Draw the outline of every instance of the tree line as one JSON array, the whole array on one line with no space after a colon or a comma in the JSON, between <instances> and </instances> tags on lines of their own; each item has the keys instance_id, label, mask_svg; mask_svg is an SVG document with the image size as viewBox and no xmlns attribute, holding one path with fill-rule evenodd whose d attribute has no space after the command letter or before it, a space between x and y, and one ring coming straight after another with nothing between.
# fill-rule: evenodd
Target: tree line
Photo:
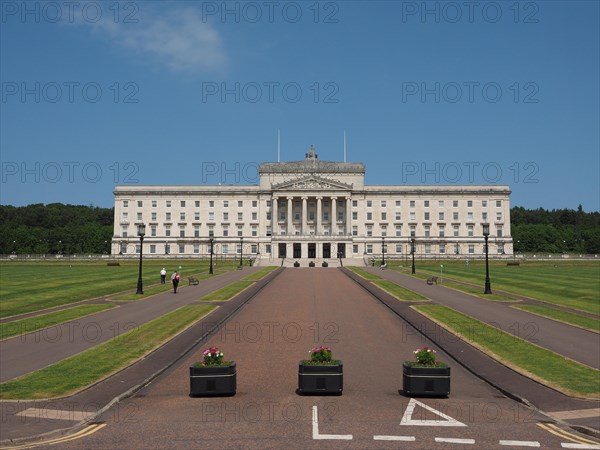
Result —
<instances>
[{"instance_id":1,"label":"tree line","mask_svg":"<svg viewBox=\"0 0 600 450\"><path fill-rule=\"evenodd\" d=\"M110 253L110 245L113 233L113 221L114 209L79 205L66 205L59 203L36 204L20 207L0 204L0 254L99 254ZM600 252L600 212L584 212L581 204L576 210L564 209L546 210L542 208L531 210L514 206L511 210L511 230L515 251L519 253L539 252L596 254Z\"/></svg>"}]
</instances>

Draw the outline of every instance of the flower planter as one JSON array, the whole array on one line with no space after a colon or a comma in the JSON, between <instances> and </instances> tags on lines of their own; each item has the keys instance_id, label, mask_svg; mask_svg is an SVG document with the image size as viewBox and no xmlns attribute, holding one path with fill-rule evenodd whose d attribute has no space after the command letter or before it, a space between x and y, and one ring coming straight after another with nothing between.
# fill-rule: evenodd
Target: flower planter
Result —
<instances>
[{"instance_id":1,"label":"flower planter","mask_svg":"<svg viewBox=\"0 0 600 450\"><path fill-rule=\"evenodd\" d=\"M234 362L229 366L218 366L190 367L190 396L233 396L236 392L236 363Z\"/></svg>"},{"instance_id":2,"label":"flower planter","mask_svg":"<svg viewBox=\"0 0 600 450\"><path fill-rule=\"evenodd\" d=\"M295 263L294 261L294 267L300 267L300 263L296 261Z\"/></svg>"},{"instance_id":3,"label":"flower planter","mask_svg":"<svg viewBox=\"0 0 600 450\"><path fill-rule=\"evenodd\" d=\"M322 262L322 267L328 267L328 263L325 261Z\"/></svg>"},{"instance_id":4,"label":"flower planter","mask_svg":"<svg viewBox=\"0 0 600 450\"><path fill-rule=\"evenodd\" d=\"M310 261L308 265L310 266L308 267L315 267L315 263L312 261Z\"/></svg>"},{"instance_id":5,"label":"flower planter","mask_svg":"<svg viewBox=\"0 0 600 450\"><path fill-rule=\"evenodd\" d=\"M343 365L340 360L338 364L328 365L307 365L300 361L298 375L298 393L303 395L306 394L329 395L341 395L343 388Z\"/></svg>"},{"instance_id":6,"label":"flower planter","mask_svg":"<svg viewBox=\"0 0 600 450\"><path fill-rule=\"evenodd\" d=\"M416 367L409 365L405 362L403 365L403 393L408 396L418 396L447 397L450 393L450 367Z\"/></svg>"}]
</instances>

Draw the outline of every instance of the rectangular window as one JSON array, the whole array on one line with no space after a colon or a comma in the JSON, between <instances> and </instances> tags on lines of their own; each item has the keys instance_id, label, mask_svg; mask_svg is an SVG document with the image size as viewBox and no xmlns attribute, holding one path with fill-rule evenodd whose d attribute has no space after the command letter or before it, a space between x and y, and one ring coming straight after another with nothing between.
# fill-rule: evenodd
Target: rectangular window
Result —
<instances>
[{"instance_id":1,"label":"rectangular window","mask_svg":"<svg viewBox=\"0 0 600 450\"><path fill-rule=\"evenodd\" d=\"M166 200L166 201L165 203L167 208L170 208L171 206L171 202L170 200Z\"/></svg>"},{"instance_id":2,"label":"rectangular window","mask_svg":"<svg viewBox=\"0 0 600 450\"><path fill-rule=\"evenodd\" d=\"M432 247L431 244L425 244L424 248L425 254L431 254Z\"/></svg>"},{"instance_id":3,"label":"rectangular window","mask_svg":"<svg viewBox=\"0 0 600 450\"><path fill-rule=\"evenodd\" d=\"M223 219L224 221L228 221L229 219L229 217L228 212L223 212Z\"/></svg>"},{"instance_id":4,"label":"rectangular window","mask_svg":"<svg viewBox=\"0 0 600 450\"><path fill-rule=\"evenodd\" d=\"M214 203L216 203L212 200L209 201L209 206L210 208L214 208Z\"/></svg>"},{"instance_id":5,"label":"rectangular window","mask_svg":"<svg viewBox=\"0 0 600 450\"><path fill-rule=\"evenodd\" d=\"M127 227L123 227L122 230L121 236L124 237L128 237L128 231Z\"/></svg>"},{"instance_id":6,"label":"rectangular window","mask_svg":"<svg viewBox=\"0 0 600 450\"><path fill-rule=\"evenodd\" d=\"M228 208L229 205L229 201L228 200L224 200L223 202L223 206L224 208Z\"/></svg>"},{"instance_id":7,"label":"rectangular window","mask_svg":"<svg viewBox=\"0 0 600 450\"><path fill-rule=\"evenodd\" d=\"M168 254L166 255L170 254L170 246L169 244L165 244L165 254Z\"/></svg>"},{"instance_id":8,"label":"rectangular window","mask_svg":"<svg viewBox=\"0 0 600 450\"><path fill-rule=\"evenodd\" d=\"M387 213L385 212L381 212L381 220L383 221L387 220Z\"/></svg>"},{"instance_id":9,"label":"rectangular window","mask_svg":"<svg viewBox=\"0 0 600 450\"><path fill-rule=\"evenodd\" d=\"M143 213L139 212L137 214L137 219L138 221L142 221L143 220L142 218L142 214Z\"/></svg>"},{"instance_id":10,"label":"rectangular window","mask_svg":"<svg viewBox=\"0 0 600 450\"><path fill-rule=\"evenodd\" d=\"M443 208L444 206L444 200L439 200L438 202L438 206L439 208Z\"/></svg>"},{"instance_id":11,"label":"rectangular window","mask_svg":"<svg viewBox=\"0 0 600 450\"><path fill-rule=\"evenodd\" d=\"M468 208L472 208L473 206L473 201L469 200L468 202L467 200L467 206Z\"/></svg>"},{"instance_id":12,"label":"rectangular window","mask_svg":"<svg viewBox=\"0 0 600 450\"><path fill-rule=\"evenodd\" d=\"M440 226L438 230L439 234L439 237L444 237L445 235L445 227L441 226Z\"/></svg>"},{"instance_id":13,"label":"rectangular window","mask_svg":"<svg viewBox=\"0 0 600 450\"><path fill-rule=\"evenodd\" d=\"M200 250L200 248L199 244L193 244L193 253L195 254L199 254Z\"/></svg>"},{"instance_id":14,"label":"rectangular window","mask_svg":"<svg viewBox=\"0 0 600 450\"><path fill-rule=\"evenodd\" d=\"M467 228L467 232L469 237L473 237L474 235L474 227L471 225L470 224Z\"/></svg>"},{"instance_id":15,"label":"rectangular window","mask_svg":"<svg viewBox=\"0 0 600 450\"><path fill-rule=\"evenodd\" d=\"M446 252L446 245L444 244L440 244L439 247L439 253L441 254L445 254Z\"/></svg>"},{"instance_id":16,"label":"rectangular window","mask_svg":"<svg viewBox=\"0 0 600 450\"><path fill-rule=\"evenodd\" d=\"M386 226L382 226L381 229L381 235L385 237L386 235L387 237L387 228Z\"/></svg>"},{"instance_id":17,"label":"rectangular window","mask_svg":"<svg viewBox=\"0 0 600 450\"><path fill-rule=\"evenodd\" d=\"M266 203L266 207L270 208L271 206L271 200L267 200Z\"/></svg>"},{"instance_id":18,"label":"rectangular window","mask_svg":"<svg viewBox=\"0 0 600 450\"><path fill-rule=\"evenodd\" d=\"M180 212L180 220L185 220L186 216L185 212Z\"/></svg>"},{"instance_id":19,"label":"rectangular window","mask_svg":"<svg viewBox=\"0 0 600 450\"><path fill-rule=\"evenodd\" d=\"M166 237L170 237L171 235L171 229L170 225L166 225L168 226L165 226L165 235Z\"/></svg>"},{"instance_id":20,"label":"rectangular window","mask_svg":"<svg viewBox=\"0 0 600 450\"><path fill-rule=\"evenodd\" d=\"M212 222L214 222L215 218L215 214L212 210L211 212L210 210L208 220Z\"/></svg>"},{"instance_id":21,"label":"rectangular window","mask_svg":"<svg viewBox=\"0 0 600 450\"><path fill-rule=\"evenodd\" d=\"M416 219L416 213L415 211L411 211L410 214L410 219L411 221L415 221Z\"/></svg>"},{"instance_id":22,"label":"rectangular window","mask_svg":"<svg viewBox=\"0 0 600 450\"><path fill-rule=\"evenodd\" d=\"M228 226L223 226L222 230L223 234L224 238L225 237L229 236L229 230Z\"/></svg>"},{"instance_id":23,"label":"rectangular window","mask_svg":"<svg viewBox=\"0 0 600 450\"><path fill-rule=\"evenodd\" d=\"M352 200L352 207L357 207L358 205L358 201L356 200Z\"/></svg>"},{"instance_id":24,"label":"rectangular window","mask_svg":"<svg viewBox=\"0 0 600 450\"><path fill-rule=\"evenodd\" d=\"M182 200L181 202L180 200L180 207L185 207L186 205L186 201Z\"/></svg>"},{"instance_id":25,"label":"rectangular window","mask_svg":"<svg viewBox=\"0 0 600 450\"><path fill-rule=\"evenodd\" d=\"M170 221L171 219L171 212L167 212L165 215L165 220Z\"/></svg>"},{"instance_id":26,"label":"rectangular window","mask_svg":"<svg viewBox=\"0 0 600 450\"><path fill-rule=\"evenodd\" d=\"M458 207L458 202L457 200L453 200L453 207L456 208Z\"/></svg>"},{"instance_id":27,"label":"rectangular window","mask_svg":"<svg viewBox=\"0 0 600 450\"><path fill-rule=\"evenodd\" d=\"M425 237L430 237L430 228L429 226L426 226L424 227Z\"/></svg>"},{"instance_id":28,"label":"rectangular window","mask_svg":"<svg viewBox=\"0 0 600 450\"><path fill-rule=\"evenodd\" d=\"M395 203L395 205L398 209L401 205L401 201L400 200L396 200Z\"/></svg>"},{"instance_id":29,"label":"rectangular window","mask_svg":"<svg viewBox=\"0 0 600 450\"><path fill-rule=\"evenodd\" d=\"M194 237L196 237L196 238L200 237L200 227L197 225L195 225L194 228Z\"/></svg>"},{"instance_id":30,"label":"rectangular window","mask_svg":"<svg viewBox=\"0 0 600 450\"><path fill-rule=\"evenodd\" d=\"M438 220L443 221L445 216L444 217L444 212L439 212L438 215Z\"/></svg>"},{"instance_id":31,"label":"rectangular window","mask_svg":"<svg viewBox=\"0 0 600 450\"><path fill-rule=\"evenodd\" d=\"M238 221L242 221L243 219L243 214L242 212L238 212L237 215L237 219Z\"/></svg>"},{"instance_id":32,"label":"rectangular window","mask_svg":"<svg viewBox=\"0 0 600 450\"><path fill-rule=\"evenodd\" d=\"M238 208L242 208L243 206L243 202L242 200L238 200Z\"/></svg>"},{"instance_id":33,"label":"rectangular window","mask_svg":"<svg viewBox=\"0 0 600 450\"><path fill-rule=\"evenodd\" d=\"M157 230L157 227L154 225L150 227L151 232L151 236L154 237L158 234L156 234Z\"/></svg>"},{"instance_id":34,"label":"rectangular window","mask_svg":"<svg viewBox=\"0 0 600 450\"><path fill-rule=\"evenodd\" d=\"M323 214L323 217L324 221L328 221L329 219L329 212L325 211Z\"/></svg>"},{"instance_id":35,"label":"rectangular window","mask_svg":"<svg viewBox=\"0 0 600 450\"><path fill-rule=\"evenodd\" d=\"M454 221L458 221L459 219L459 212L453 212L453 219Z\"/></svg>"},{"instance_id":36,"label":"rectangular window","mask_svg":"<svg viewBox=\"0 0 600 450\"><path fill-rule=\"evenodd\" d=\"M482 212L482 220L485 222L487 222L488 218L488 216L487 212Z\"/></svg>"},{"instance_id":37,"label":"rectangular window","mask_svg":"<svg viewBox=\"0 0 600 450\"><path fill-rule=\"evenodd\" d=\"M157 214L156 212L152 212L151 215L151 220L156 221L157 219Z\"/></svg>"},{"instance_id":38,"label":"rectangular window","mask_svg":"<svg viewBox=\"0 0 600 450\"><path fill-rule=\"evenodd\" d=\"M352 235L354 236L358 236L358 228L357 226L353 226L352 229Z\"/></svg>"},{"instance_id":39,"label":"rectangular window","mask_svg":"<svg viewBox=\"0 0 600 450\"><path fill-rule=\"evenodd\" d=\"M367 236L372 236L373 234L372 230L372 226L370 225L368 226L367 227Z\"/></svg>"},{"instance_id":40,"label":"rectangular window","mask_svg":"<svg viewBox=\"0 0 600 450\"><path fill-rule=\"evenodd\" d=\"M256 254L258 248L256 244L252 244L251 247L251 252L252 254Z\"/></svg>"},{"instance_id":41,"label":"rectangular window","mask_svg":"<svg viewBox=\"0 0 600 450\"><path fill-rule=\"evenodd\" d=\"M358 254L358 246L357 244L353 244L353 254Z\"/></svg>"},{"instance_id":42,"label":"rectangular window","mask_svg":"<svg viewBox=\"0 0 600 450\"><path fill-rule=\"evenodd\" d=\"M372 219L372 212L367 212L366 216L366 220L371 221Z\"/></svg>"},{"instance_id":43,"label":"rectangular window","mask_svg":"<svg viewBox=\"0 0 600 450\"><path fill-rule=\"evenodd\" d=\"M243 236L243 225L242 227L241 225L237 227L237 236L239 237Z\"/></svg>"},{"instance_id":44,"label":"rectangular window","mask_svg":"<svg viewBox=\"0 0 600 450\"><path fill-rule=\"evenodd\" d=\"M179 246L179 253L181 254L185 253L185 245L181 244Z\"/></svg>"},{"instance_id":45,"label":"rectangular window","mask_svg":"<svg viewBox=\"0 0 600 450\"><path fill-rule=\"evenodd\" d=\"M503 231L502 227L497 227L496 229L496 233L497 237L503 237Z\"/></svg>"},{"instance_id":46,"label":"rectangular window","mask_svg":"<svg viewBox=\"0 0 600 450\"><path fill-rule=\"evenodd\" d=\"M198 208L200 207L200 202L201 201L197 200L195 202L195 207Z\"/></svg>"},{"instance_id":47,"label":"rectangular window","mask_svg":"<svg viewBox=\"0 0 600 450\"><path fill-rule=\"evenodd\" d=\"M179 234L179 237L185 237L185 226L181 226L179 232L180 230Z\"/></svg>"},{"instance_id":48,"label":"rectangular window","mask_svg":"<svg viewBox=\"0 0 600 450\"><path fill-rule=\"evenodd\" d=\"M429 208L429 201L427 200L424 201L424 206L425 208Z\"/></svg>"},{"instance_id":49,"label":"rectangular window","mask_svg":"<svg viewBox=\"0 0 600 450\"><path fill-rule=\"evenodd\" d=\"M497 200L496 203L496 207L499 208L503 205L502 204L501 200Z\"/></svg>"},{"instance_id":50,"label":"rectangular window","mask_svg":"<svg viewBox=\"0 0 600 450\"><path fill-rule=\"evenodd\" d=\"M472 222L473 220L473 212L468 212L467 215L467 221L468 221Z\"/></svg>"},{"instance_id":51,"label":"rectangular window","mask_svg":"<svg viewBox=\"0 0 600 450\"><path fill-rule=\"evenodd\" d=\"M401 237L401 226L396 226L395 228L396 232L395 233L396 237Z\"/></svg>"},{"instance_id":52,"label":"rectangular window","mask_svg":"<svg viewBox=\"0 0 600 450\"><path fill-rule=\"evenodd\" d=\"M482 208L487 208L487 200L482 200Z\"/></svg>"},{"instance_id":53,"label":"rectangular window","mask_svg":"<svg viewBox=\"0 0 600 450\"><path fill-rule=\"evenodd\" d=\"M468 252L469 254L473 254L475 253L474 244L469 244L468 247Z\"/></svg>"},{"instance_id":54,"label":"rectangular window","mask_svg":"<svg viewBox=\"0 0 600 450\"><path fill-rule=\"evenodd\" d=\"M255 200L253 200L252 203L252 207L255 208L257 207L257 203L259 203Z\"/></svg>"},{"instance_id":55,"label":"rectangular window","mask_svg":"<svg viewBox=\"0 0 600 450\"><path fill-rule=\"evenodd\" d=\"M497 212L496 215L496 220L498 221L502 221L502 212Z\"/></svg>"},{"instance_id":56,"label":"rectangular window","mask_svg":"<svg viewBox=\"0 0 600 450\"><path fill-rule=\"evenodd\" d=\"M156 246L155 244L151 244L150 247L150 253L152 254L156 253Z\"/></svg>"},{"instance_id":57,"label":"rectangular window","mask_svg":"<svg viewBox=\"0 0 600 450\"><path fill-rule=\"evenodd\" d=\"M137 201L137 206L139 207L143 207L143 201Z\"/></svg>"},{"instance_id":58,"label":"rectangular window","mask_svg":"<svg viewBox=\"0 0 600 450\"><path fill-rule=\"evenodd\" d=\"M151 205L153 208L156 207L157 207L157 202L156 200L152 200Z\"/></svg>"},{"instance_id":59,"label":"rectangular window","mask_svg":"<svg viewBox=\"0 0 600 450\"><path fill-rule=\"evenodd\" d=\"M397 211L396 213L395 211L395 220L397 221L401 220L401 212Z\"/></svg>"},{"instance_id":60,"label":"rectangular window","mask_svg":"<svg viewBox=\"0 0 600 450\"><path fill-rule=\"evenodd\" d=\"M386 200L381 200L381 207L384 208L386 207Z\"/></svg>"},{"instance_id":61,"label":"rectangular window","mask_svg":"<svg viewBox=\"0 0 600 450\"><path fill-rule=\"evenodd\" d=\"M371 200L367 200L367 207L372 207L372 202Z\"/></svg>"},{"instance_id":62,"label":"rectangular window","mask_svg":"<svg viewBox=\"0 0 600 450\"><path fill-rule=\"evenodd\" d=\"M194 215L194 220L199 221L200 219L200 212L195 212Z\"/></svg>"},{"instance_id":63,"label":"rectangular window","mask_svg":"<svg viewBox=\"0 0 600 450\"><path fill-rule=\"evenodd\" d=\"M129 203L128 200L123 200L123 207L126 208L127 208Z\"/></svg>"},{"instance_id":64,"label":"rectangular window","mask_svg":"<svg viewBox=\"0 0 600 450\"><path fill-rule=\"evenodd\" d=\"M267 254L271 254L271 244L266 244L266 252Z\"/></svg>"},{"instance_id":65,"label":"rectangular window","mask_svg":"<svg viewBox=\"0 0 600 450\"><path fill-rule=\"evenodd\" d=\"M402 244L396 244L396 252L397 254L401 254L402 252Z\"/></svg>"},{"instance_id":66,"label":"rectangular window","mask_svg":"<svg viewBox=\"0 0 600 450\"><path fill-rule=\"evenodd\" d=\"M352 214L352 220L357 220L358 211L357 213L357 211L353 211Z\"/></svg>"},{"instance_id":67,"label":"rectangular window","mask_svg":"<svg viewBox=\"0 0 600 450\"><path fill-rule=\"evenodd\" d=\"M415 200L410 200L409 204L410 208L414 208L415 206Z\"/></svg>"},{"instance_id":68,"label":"rectangular window","mask_svg":"<svg viewBox=\"0 0 600 450\"><path fill-rule=\"evenodd\" d=\"M424 212L424 219L425 221L429 221L430 219L430 212Z\"/></svg>"},{"instance_id":69,"label":"rectangular window","mask_svg":"<svg viewBox=\"0 0 600 450\"><path fill-rule=\"evenodd\" d=\"M372 254L373 252L373 245L371 244L367 244L366 247L366 253L368 254Z\"/></svg>"},{"instance_id":70,"label":"rectangular window","mask_svg":"<svg viewBox=\"0 0 600 450\"><path fill-rule=\"evenodd\" d=\"M258 230L256 225L252 225L251 230L251 234L254 238L255 237L258 235Z\"/></svg>"},{"instance_id":71,"label":"rectangular window","mask_svg":"<svg viewBox=\"0 0 600 450\"><path fill-rule=\"evenodd\" d=\"M454 226L453 229L453 235L454 237L458 237L459 235L459 226Z\"/></svg>"},{"instance_id":72,"label":"rectangular window","mask_svg":"<svg viewBox=\"0 0 600 450\"><path fill-rule=\"evenodd\" d=\"M209 227L209 237L214 237L214 227L215 226L211 225Z\"/></svg>"}]
</instances>

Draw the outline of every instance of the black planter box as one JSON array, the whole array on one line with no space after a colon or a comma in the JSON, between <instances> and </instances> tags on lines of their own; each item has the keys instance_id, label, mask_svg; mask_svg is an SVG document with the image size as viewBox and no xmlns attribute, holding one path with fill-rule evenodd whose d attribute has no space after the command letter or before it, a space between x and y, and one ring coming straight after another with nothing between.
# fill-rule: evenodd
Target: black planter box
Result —
<instances>
[{"instance_id":1,"label":"black planter box","mask_svg":"<svg viewBox=\"0 0 600 450\"><path fill-rule=\"evenodd\" d=\"M236 392L236 364L234 361L231 366L203 367L190 367L190 396L233 396Z\"/></svg>"},{"instance_id":2,"label":"black planter box","mask_svg":"<svg viewBox=\"0 0 600 450\"><path fill-rule=\"evenodd\" d=\"M303 395L306 394L331 395L341 395L343 388L343 365L341 361L335 365L305 365L300 360L298 375L298 393Z\"/></svg>"},{"instance_id":3,"label":"black planter box","mask_svg":"<svg viewBox=\"0 0 600 450\"><path fill-rule=\"evenodd\" d=\"M450 393L450 367L414 367L403 363L403 393L408 396L420 396L443 397L448 397Z\"/></svg>"}]
</instances>

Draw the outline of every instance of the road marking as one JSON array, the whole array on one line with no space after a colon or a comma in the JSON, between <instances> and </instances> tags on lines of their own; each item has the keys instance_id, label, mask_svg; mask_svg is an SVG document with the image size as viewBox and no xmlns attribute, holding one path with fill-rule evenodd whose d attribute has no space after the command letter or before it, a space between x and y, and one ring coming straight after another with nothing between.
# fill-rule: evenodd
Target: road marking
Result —
<instances>
[{"instance_id":1,"label":"road marking","mask_svg":"<svg viewBox=\"0 0 600 450\"><path fill-rule=\"evenodd\" d=\"M500 445L509 446L513 446L532 447L540 447L540 443L536 441L529 441L509 440L500 440L499 443Z\"/></svg>"},{"instance_id":2,"label":"road marking","mask_svg":"<svg viewBox=\"0 0 600 450\"><path fill-rule=\"evenodd\" d=\"M435 440L436 442L445 443L467 444L475 444L475 440L474 439L470 439L450 438L442 438L436 437Z\"/></svg>"},{"instance_id":3,"label":"road marking","mask_svg":"<svg viewBox=\"0 0 600 450\"><path fill-rule=\"evenodd\" d=\"M587 444L598 445L598 443L571 433L564 430L560 428L553 424L546 424L538 423L537 425L548 432L557 436L568 440L574 443L581 444Z\"/></svg>"},{"instance_id":4,"label":"road marking","mask_svg":"<svg viewBox=\"0 0 600 450\"><path fill-rule=\"evenodd\" d=\"M467 425L429 406L414 399L411 399L401 420L400 425L429 426L449 426L466 427ZM445 420L413 420L412 417L414 410L417 405L424 408Z\"/></svg>"},{"instance_id":5,"label":"road marking","mask_svg":"<svg viewBox=\"0 0 600 450\"><path fill-rule=\"evenodd\" d=\"M415 437L413 436L400 436L376 435L372 437L374 440L393 441L415 441Z\"/></svg>"},{"instance_id":6,"label":"road marking","mask_svg":"<svg viewBox=\"0 0 600 450\"><path fill-rule=\"evenodd\" d=\"M312 412L312 434L313 440L352 440L354 436L350 435L344 435L322 434L319 433L318 416L318 407L314 404Z\"/></svg>"},{"instance_id":7,"label":"road marking","mask_svg":"<svg viewBox=\"0 0 600 450\"><path fill-rule=\"evenodd\" d=\"M577 449L590 449L594 450L596 449L600 449L600 445L581 444L571 443L561 443L562 448Z\"/></svg>"},{"instance_id":8,"label":"road marking","mask_svg":"<svg viewBox=\"0 0 600 450\"><path fill-rule=\"evenodd\" d=\"M92 416L95 412L74 411L36 408L29 408L16 414L17 416L30 417L42 419L55 420L82 421Z\"/></svg>"},{"instance_id":9,"label":"road marking","mask_svg":"<svg viewBox=\"0 0 600 450\"><path fill-rule=\"evenodd\" d=\"M20 449L32 448L40 446L52 445L56 444L63 443L82 438L90 435L98 431L106 426L108 424L92 424L76 433L72 435L54 439L32 443L20 445L12 447L3 447L3 449L9 449L13 450Z\"/></svg>"}]
</instances>

